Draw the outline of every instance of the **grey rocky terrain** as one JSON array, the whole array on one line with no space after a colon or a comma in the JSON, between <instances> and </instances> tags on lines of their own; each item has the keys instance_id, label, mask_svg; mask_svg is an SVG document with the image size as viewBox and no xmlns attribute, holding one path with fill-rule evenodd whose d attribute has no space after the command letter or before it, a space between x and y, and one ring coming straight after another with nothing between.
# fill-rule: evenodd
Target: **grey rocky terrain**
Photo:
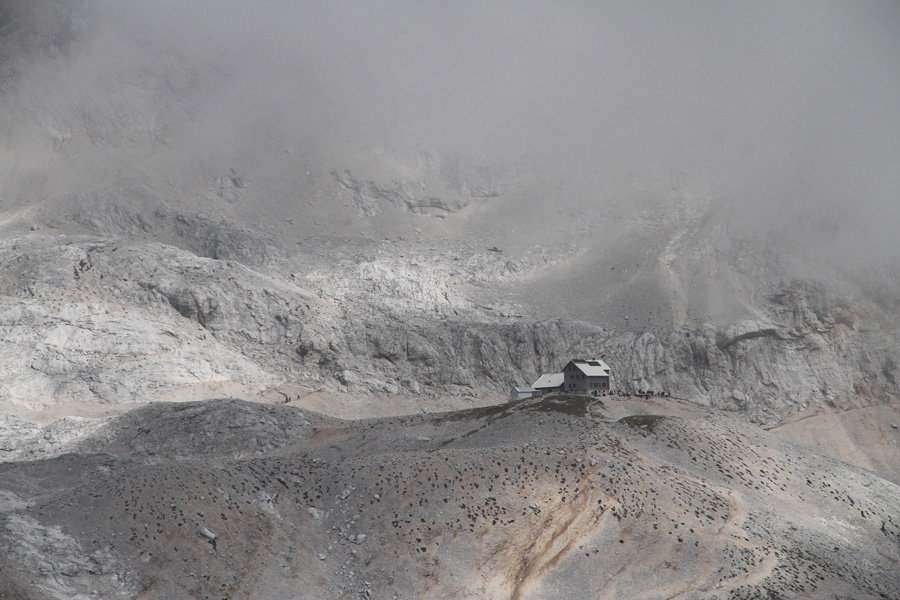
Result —
<instances>
[{"instance_id":1,"label":"grey rocky terrain","mask_svg":"<svg viewBox=\"0 0 900 600\"><path fill-rule=\"evenodd\" d=\"M720 598L893 598L900 583L896 562L900 535L898 487L875 474L817 455L725 414L674 401L561 396L457 412L345 422L298 409L228 400L152 405L109 422L56 457L0 465L3 555L0 559L0 592L11 598L242 598L449 598L665 597Z\"/></svg>"},{"instance_id":2,"label":"grey rocky terrain","mask_svg":"<svg viewBox=\"0 0 900 600\"><path fill-rule=\"evenodd\" d=\"M848 69L831 72L790 101L755 88L750 109L728 67L718 78L740 92L717 99L751 123L725 127L713 138L673 133L636 108L669 93L694 103L695 70L675 62L634 59L665 91L659 94L613 69L594 89L583 71L554 87L530 78L545 64L581 64L566 49L529 33L548 26L580 58L579 22L609 23L598 44L635 25L621 16L585 17L568 5L548 21L520 7L522 32L459 45L453 29L509 21L489 6L459 26L454 15L407 9L408 29L371 5L347 14L320 7L256 9L236 0L224 8L191 0L192 11L167 1L34 0L0 2L0 535L0 594L21 598L146 597L501 597L892 597L897 588L894 484L900 483L900 303L892 131L887 91L899 72L879 49L897 47L886 17L860 37L867 18L821 14L849 37L823 36L820 46L841 42ZM510 388L559 370L574 357L599 357L611 366L613 389L667 391L669 401L602 399L589 411L574 398L505 405ZM762 24L771 36L773 57L758 72L778 71L808 55ZM667 37L686 22L661 10L659 35L702 66L711 54ZM589 119L576 98L600 98L605 89L638 90ZM837 85L849 82L869 108L847 117ZM758 129L751 118L767 100L780 111ZM881 76L880 87L853 79L860 63ZM685 118L683 129L703 131L708 122ZM443 65L446 82L430 81L433 65ZM709 16L728 32L730 19Z\"/></svg>"}]
</instances>

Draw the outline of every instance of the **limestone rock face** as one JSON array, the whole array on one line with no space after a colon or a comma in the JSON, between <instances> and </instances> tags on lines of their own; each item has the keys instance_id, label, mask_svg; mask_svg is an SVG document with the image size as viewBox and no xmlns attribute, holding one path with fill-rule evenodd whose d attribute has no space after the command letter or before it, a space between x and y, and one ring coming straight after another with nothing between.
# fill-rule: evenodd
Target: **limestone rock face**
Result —
<instances>
[{"instance_id":1,"label":"limestone rock face","mask_svg":"<svg viewBox=\"0 0 900 600\"><path fill-rule=\"evenodd\" d=\"M168 246L90 238L54 238L37 235L7 242L0 262L0 291L5 297L0 314L5 378L0 393L4 402L27 410L87 401L110 405L182 397L233 385L260 395L280 388L282 398L297 397L300 387L361 395L394 394L433 399L454 398L458 407L503 396L510 386L530 383L544 372L556 372L573 356L600 356L613 367L613 388L664 391L718 407L742 411L755 420L775 423L783 411L811 404L851 406L862 389L875 402L897 393L898 340L891 330L865 330L863 324L889 323L891 316L863 297L849 301L811 282L787 283L774 294L767 318L668 332L616 333L590 323L557 319L535 321L516 314L515 306L499 310L473 302L469 290L504 263L467 261L460 265L423 258L416 264L371 260L332 270L285 277L272 270L268 275L236 262L206 259Z\"/></svg>"},{"instance_id":2,"label":"limestone rock face","mask_svg":"<svg viewBox=\"0 0 900 600\"><path fill-rule=\"evenodd\" d=\"M859 326L862 321L891 323L891 315L878 313L860 304L853 305L825 292L821 286L803 282L793 282L778 291L766 321L745 321L718 327L710 325L689 332L674 332L661 336L649 333L619 338L609 359L618 380L646 389L656 389L661 386L680 396L704 399L714 406L747 412L762 421L778 420L776 415L787 408L817 403L854 405L852 399L864 386L870 398L882 402L899 391L890 379L892 360L900 348L896 334L890 330L868 331ZM621 363L619 357L630 355L630 362Z\"/></svg>"},{"instance_id":3,"label":"limestone rock face","mask_svg":"<svg viewBox=\"0 0 900 600\"><path fill-rule=\"evenodd\" d=\"M348 192L361 216L375 216L387 207L410 212L414 214L444 216L448 213L457 212L463 208L467 202L463 197L457 196L450 200L434 196L422 195L423 189L417 191L408 181L395 181L383 186L371 181L361 181L353 176L349 170L343 173L332 172L332 175L342 190Z\"/></svg>"},{"instance_id":4,"label":"limestone rock face","mask_svg":"<svg viewBox=\"0 0 900 600\"><path fill-rule=\"evenodd\" d=\"M123 238L135 241L140 240L156 241L180 247L199 256L221 260L233 260L251 265L264 265L273 260L277 254L274 244L268 242L260 235L221 219L215 219L203 214L187 214L176 210L158 190L135 179L123 178L96 189L63 195L49 203L42 211L47 215L46 226L70 228L73 223L85 233L106 238Z\"/></svg>"},{"instance_id":5,"label":"limestone rock face","mask_svg":"<svg viewBox=\"0 0 900 600\"><path fill-rule=\"evenodd\" d=\"M3 414L0 418L0 461L32 460L57 456L71 451L80 441L105 425L109 419L99 418L67 417L59 418L44 426L11 414Z\"/></svg>"},{"instance_id":6,"label":"limestone rock face","mask_svg":"<svg viewBox=\"0 0 900 600\"><path fill-rule=\"evenodd\" d=\"M5 296L1 314L4 383L0 391L3 402L25 409L40 410L65 403L103 405L150 401L196 389L209 393L218 385L262 389L273 383L273 375L218 341L194 319L186 320L169 303L165 295L155 291L155 279L145 279L129 260L141 265L147 255L115 244L91 243L48 244L38 240L22 246L7 245L2 262L11 269L2 278ZM165 259L150 270L159 272ZM180 253L169 248L171 258Z\"/></svg>"},{"instance_id":7,"label":"limestone rock face","mask_svg":"<svg viewBox=\"0 0 900 600\"><path fill-rule=\"evenodd\" d=\"M133 314L116 314L99 305L80 303L61 303L55 311L25 300L5 305L0 318L0 328L3 332L4 384L0 393L3 402L25 409L38 410L69 403L77 414L79 403L87 406L139 402L161 398L173 392L216 383L245 385L251 387L265 386L272 377L245 358L222 346L203 342L203 332Z\"/></svg>"}]
</instances>

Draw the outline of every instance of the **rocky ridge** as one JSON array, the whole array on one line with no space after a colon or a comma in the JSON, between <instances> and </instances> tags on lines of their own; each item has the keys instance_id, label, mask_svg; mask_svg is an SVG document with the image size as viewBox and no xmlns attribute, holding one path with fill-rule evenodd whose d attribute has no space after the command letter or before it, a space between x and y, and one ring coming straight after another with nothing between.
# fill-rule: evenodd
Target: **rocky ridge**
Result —
<instances>
[{"instance_id":1,"label":"rocky ridge","mask_svg":"<svg viewBox=\"0 0 900 600\"><path fill-rule=\"evenodd\" d=\"M60 404L90 397L101 404L162 399L178 390L211 381L230 381L259 390L281 386L290 397L291 383L362 394L403 393L432 397L460 397L479 402L561 366L570 356L602 356L613 368L614 388L662 390L721 408L741 411L758 420L775 423L781 410L812 404L838 405L863 395L878 403L897 393L896 340L890 331L866 331L868 323L885 322L891 315L863 296L853 303L817 283L796 281L772 295L769 318L683 331L617 332L584 322L529 319L523 306L483 306L473 301L472 290L509 268L510 277L521 277L521 271L502 257L473 255L469 260L443 262L427 256L362 259L322 272L280 274L255 271L237 262L205 259L164 245L92 238L56 238L34 235L6 242L0 269L0 291L6 299L7 355L21 358L9 364L4 394L11 405L36 406L53 398Z\"/></svg>"}]
</instances>

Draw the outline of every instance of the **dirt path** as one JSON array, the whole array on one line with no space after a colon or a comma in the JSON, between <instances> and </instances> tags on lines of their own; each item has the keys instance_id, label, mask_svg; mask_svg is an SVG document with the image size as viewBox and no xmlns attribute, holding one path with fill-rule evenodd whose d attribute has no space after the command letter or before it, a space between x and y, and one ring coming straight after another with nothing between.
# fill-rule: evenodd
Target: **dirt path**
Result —
<instances>
[{"instance_id":1,"label":"dirt path","mask_svg":"<svg viewBox=\"0 0 900 600\"><path fill-rule=\"evenodd\" d=\"M544 524L536 537L520 555L517 568L511 576L513 587L509 600L521 600L535 583L539 582L545 573L559 563L580 541L594 534L604 523L608 509L598 513L591 511L592 496L587 488L575 497L575 502L558 505Z\"/></svg>"}]
</instances>

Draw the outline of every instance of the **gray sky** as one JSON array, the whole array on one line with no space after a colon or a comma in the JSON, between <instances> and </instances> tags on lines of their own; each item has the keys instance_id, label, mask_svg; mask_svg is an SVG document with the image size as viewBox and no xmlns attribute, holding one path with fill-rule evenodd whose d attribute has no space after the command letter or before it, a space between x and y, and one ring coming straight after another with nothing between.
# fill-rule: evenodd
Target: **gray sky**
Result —
<instances>
[{"instance_id":1,"label":"gray sky","mask_svg":"<svg viewBox=\"0 0 900 600\"><path fill-rule=\"evenodd\" d=\"M873 142L894 144L900 127L900 6L894 2L751 2L630 2L626 3L495 1L426 2L422 1L291 2L284 0L202 0L108 3L136 6L132 20L157 21L183 52L226 66L239 84L247 77L266 84L257 91L268 96L282 94L306 104L325 103L339 117L357 120L362 127L427 136L478 139L575 142L603 147L618 141L645 151L652 145L702 153L702 145L733 145L744 155L778 141L774 150L787 151L792 146L850 146L859 150Z\"/></svg>"},{"instance_id":2,"label":"gray sky","mask_svg":"<svg viewBox=\"0 0 900 600\"><path fill-rule=\"evenodd\" d=\"M729 179L760 215L776 214L785 207L835 203L853 210L880 237L900 227L900 2L734 2L712 1L653 2L364 0L324 2L277 0L96 0L100 13L109 16L107 34L94 47L98 73L139 68L160 69L154 40L164 37L170 60L190 66L210 96L202 100L218 129L234 129L233 142L240 143L240 127L262 120L307 131L340 131L341 135L469 153L530 153L572 170L668 168ZM87 76L80 92L88 104L94 87Z\"/></svg>"}]
</instances>

